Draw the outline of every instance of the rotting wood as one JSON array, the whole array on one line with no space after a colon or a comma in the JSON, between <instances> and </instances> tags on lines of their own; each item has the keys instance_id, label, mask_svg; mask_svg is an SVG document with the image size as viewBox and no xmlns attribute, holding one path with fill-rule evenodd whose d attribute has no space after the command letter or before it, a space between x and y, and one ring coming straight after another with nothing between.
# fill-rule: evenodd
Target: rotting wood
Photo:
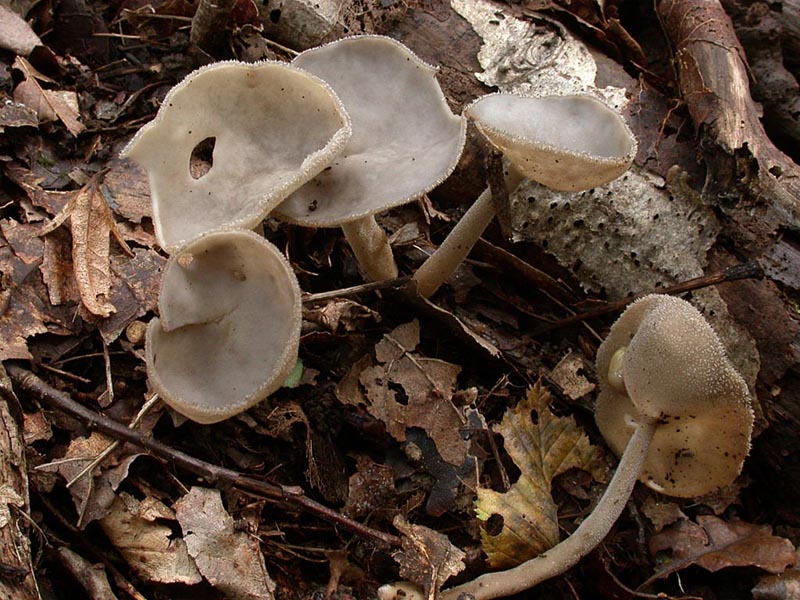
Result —
<instances>
[{"instance_id":1,"label":"rotting wood","mask_svg":"<svg viewBox=\"0 0 800 600\"><path fill-rule=\"evenodd\" d=\"M673 44L681 94L702 140L701 144L708 169L704 192L705 199L721 208L740 225L740 233L749 250L756 251L768 243L771 236L780 228L800 229L800 168L768 139L760 120L760 109L750 95L749 78L745 54L735 34L731 20L717 0L661 0L656 7L664 29Z\"/></svg>"},{"instance_id":2,"label":"rotting wood","mask_svg":"<svg viewBox=\"0 0 800 600\"><path fill-rule=\"evenodd\" d=\"M21 413L18 403L11 388L5 371L0 366L0 598L7 598L17 600L36 600L40 598L32 569L30 542L28 536L29 527L22 513L29 514L29 499L25 452L25 448L18 422L13 413Z\"/></svg>"}]
</instances>

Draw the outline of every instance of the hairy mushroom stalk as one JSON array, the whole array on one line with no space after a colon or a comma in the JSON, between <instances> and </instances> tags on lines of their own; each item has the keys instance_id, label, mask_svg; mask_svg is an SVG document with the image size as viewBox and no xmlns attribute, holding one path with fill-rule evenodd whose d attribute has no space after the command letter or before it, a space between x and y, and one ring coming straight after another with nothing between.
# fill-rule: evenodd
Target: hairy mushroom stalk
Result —
<instances>
[{"instance_id":1,"label":"hairy mushroom stalk","mask_svg":"<svg viewBox=\"0 0 800 600\"><path fill-rule=\"evenodd\" d=\"M512 192L525 177L557 190L580 191L610 182L627 170L636 152L636 140L620 116L592 96L574 96L531 98L505 94L492 94L481 98L465 109L465 113L492 144L502 151L510 166L505 186ZM435 292L465 258L495 215L491 192L488 187L459 221L437 250L419 267L414 276L419 294L427 298Z\"/></svg>"},{"instance_id":2,"label":"hairy mushroom stalk","mask_svg":"<svg viewBox=\"0 0 800 600\"><path fill-rule=\"evenodd\" d=\"M159 244L169 253L203 233L222 228L253 228L288 195L327 167L344 146L351 134L350 121L339 99L328 85L315 76L294 66L269 61L252 64L228 61L201 68L190 74L167 94L155 118L141 129L123 151L121 156L131 158L147 170L152 199L154 225ZM212 164L209 170L198 177L190 171L191 153L205 141L213 144Z\"/></svg>"},{"instance_id":3,"label":"hairy mushroom stalk","mask_svg":"<svg viewBox=\"0 0 800 600\"><path fill-rule=\"evenodd\" d=\"M709 493L731 482L740 472L750 446L753 417L747 385L728 360L719 338L699 312L686 301L665 295L649 295L632 304L620 317L598 350L597 363L600 391L596 409L596 419L601 432L621 459L614 475L599 503L573 534L543 554L506 571L490 573L442 592L440 600L456 600L465 593L477 600L488 600L521 592L572 567L603 540L622 512L638 479L664 494L682 497L694 497Z\"/></svg>"},{"instance_id":4,"label":"hairy mushroom stalk","mask_svg":"<svg viewBox=\"0 0 800 600\"><path fill-rule=\"evenodd\" d=\"M400 42L383 36L365 35L343 39L324 46L307 50L294 59L293 64L311 72L323 79L336 91L352 120L353 134L345 148L328 169L294 193L275 210L277 216L293 223L311 227L341 227L359 263L370 279L379 280L397 277L397 267L385 233L375 220L375 215L418 198L442 182L455 168L464 146L467 120L452 113L435 78L436 69L422 61Z\"/></svg>"},{"instance_id":5,"label":"hairy mushroom stalk","mask_svg":"<svg viewBox=\"0 0 800 600\"><path fill-rule=\"evenodd\" d=\"M199 423L215 423L242 412L262 400L282 385L296 365L301 323L300 289L291 267L277 248L253 232L241 230L212 232L202 235L171 256L164 269L159 299L160 318L153 319L147 329L145 352L148 376L152 385L166 403L180 413Z\"/></svg>"}]
</instances>

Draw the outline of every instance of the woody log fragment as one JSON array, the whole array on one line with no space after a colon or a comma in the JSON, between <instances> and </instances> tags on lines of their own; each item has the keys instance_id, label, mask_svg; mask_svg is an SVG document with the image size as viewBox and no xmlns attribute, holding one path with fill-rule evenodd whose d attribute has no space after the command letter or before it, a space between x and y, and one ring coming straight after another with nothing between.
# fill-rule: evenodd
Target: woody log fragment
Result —
<instances>
[{"instance_id":1,"label":"woody log fragment","mask_svg":"<svg viewBox=\"0 0 800 600\"><path fill-rule=\"evenodd\" d=\"M707 170L704 193L706 200L720 206L739 226L754 251L767 242L767 238L779 228L797 229L800 224L800 168L768 139L760 120L760 107L751 98L745 54L736 36L730 19L718 0L662 0L656 5L662 25L673 46L681 94L701 138Z\"/></svg>"}]
</instances>

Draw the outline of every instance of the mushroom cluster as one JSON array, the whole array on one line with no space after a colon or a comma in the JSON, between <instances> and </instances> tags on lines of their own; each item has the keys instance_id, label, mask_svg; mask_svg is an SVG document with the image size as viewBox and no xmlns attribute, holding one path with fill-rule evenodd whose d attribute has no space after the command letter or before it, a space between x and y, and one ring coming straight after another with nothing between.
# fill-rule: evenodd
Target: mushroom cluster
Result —
<instances>
[{"instance_id":1,"label":"mushroom cluster","mask_svg":"<svg viewBox=\"0 0 800 600\"><path fill-rule=\"evenodd\" d=\"M166 403L192 420L210 424L245 410L275 390L296 361L299 336L299 287L292 271L266 239L256 244L250 231L270 213L293 223L319 227L340 226L369 279L395 278L397 270L390 246L373 215L417 198L443 181L456 166L465 142L466 120L452 113L435 78L435 70L398 42L380 35L350 37L303 53L290 64L267 61L253 64L227 61L196 70L168 93L156 117L139 131L122 153L145 167L150 184L156 236L163 249L172 255L164 272L159 303L161 318L151 321L146 339L148 378ZM189 168L194 150L207 141L214 143L210 169L196 177Z\"/></svg>"},{"instance_id":2,"label":"mushroom cluster","mask_svg":"<svg viewBox=\"0 0 800 600\"><path fill-rule=\"evenodd\" d=\"M145 351L149 381L167 404L196 422L214 423L247 409L280 387L296 364L301 320L300 289L292 268L277 248L252 231L269 214L306 227L341 227L368 279L395 278L398 270L385 234L374 215L422 196L443 181L454 169L464 147L467 117L508 160L507 188L512 189L525 177L558 190L580 191L606 183L626 171L636 151L636 142L621 116L591 96L528 98L494 93L474 101L461 116L453 115L435 78L435 71L399 42L379 35L349 37L302 53L291 64L222 62L193 72L167 95L156 117L135 136L123 154L139 162L149 175L157 240L170 255L162 279L159 314L148 326ZM443 592L441 598L453 600L465 594L484 600L520 592L573 566L607 535L639 479L665 495L695 497L724 486L736 477L748 452L753 421L748 388L728 360L716 335L700 313L686 301L654 294L634 302L611 329L596 356L601 389L596 408L597 425L621 462L600 502L572 535L546 553L507 571L488 574ZM496 212L488 189L481 195L433 255L413 275L422 297L433 294L466 256ZM189 169L193 150L210 138L214 143L211 169L196 178Z\"/></svg>"}]
</instances>

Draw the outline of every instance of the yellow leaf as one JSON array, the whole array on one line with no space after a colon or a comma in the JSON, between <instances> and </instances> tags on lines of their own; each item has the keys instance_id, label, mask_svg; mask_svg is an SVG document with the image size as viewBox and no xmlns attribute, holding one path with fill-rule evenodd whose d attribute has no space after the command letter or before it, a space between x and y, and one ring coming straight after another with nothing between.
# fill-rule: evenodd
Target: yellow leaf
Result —
<instances>
[{"instance_id":1,"label":"yellow leaf","mask_svg":"<svg viewBox=\"0 0 800 600\"><path fill-rule=\"evenodd\" d=\"M495 536L482 528L481 534L483 548L492 567L505 568L514 566L542 553L556 544L559 540L556 506L551 495L551 483L555 477L571 468L580 468L590 473L598 480L605 479L605 469L600 451L589 443L588 438L571 417L555 417L547 407L553 397L539 383L530 389L526 398L516 406L506 411L502 421L494 430L503 436L506 450L522 474L506 493L479 488L475 508L477 517L486 522L493 514L502 517L502 530Z\"/></svg>"}]
</instances>

